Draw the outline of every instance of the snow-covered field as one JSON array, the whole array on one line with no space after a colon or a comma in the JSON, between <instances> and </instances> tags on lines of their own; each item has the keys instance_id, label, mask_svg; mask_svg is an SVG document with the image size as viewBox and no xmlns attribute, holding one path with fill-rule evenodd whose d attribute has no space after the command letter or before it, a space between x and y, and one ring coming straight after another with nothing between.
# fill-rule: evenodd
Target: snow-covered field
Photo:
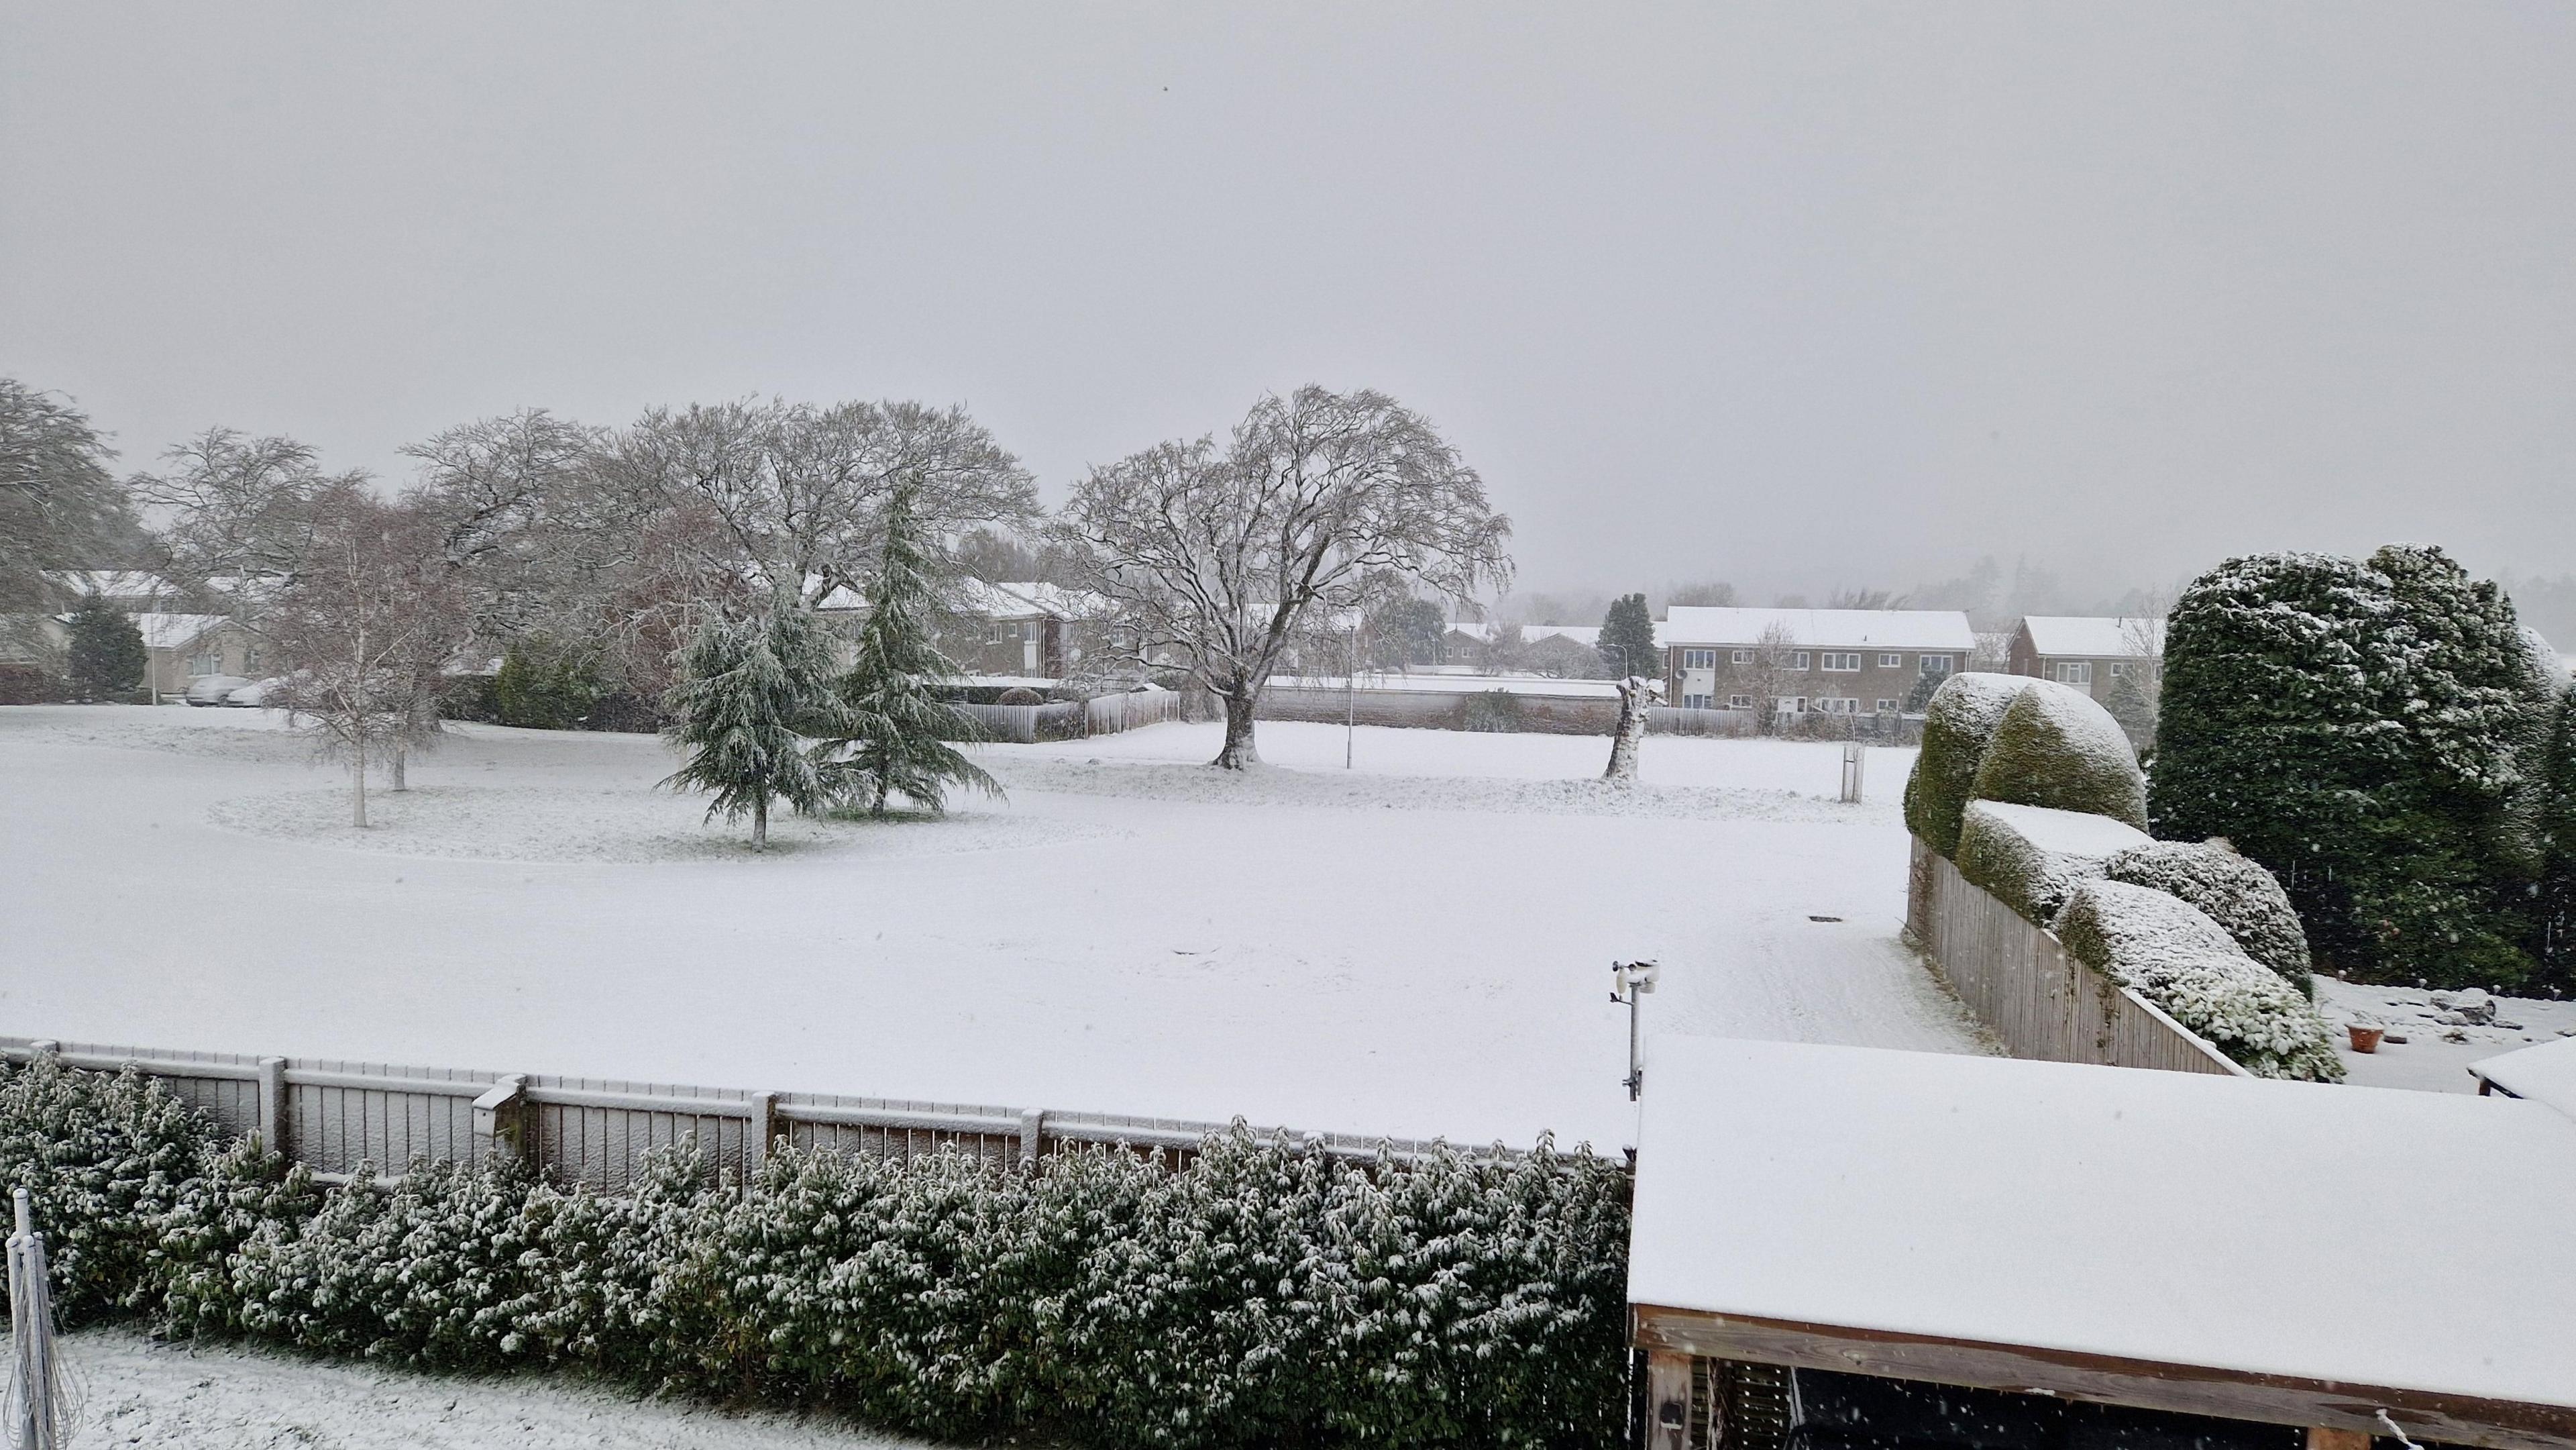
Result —
<instances>
[{"instance_id":1,"label":"snow-covered field","mask_svg":"<svg viewBox=\"0 0 2576 1450\"><path fill-rule=\"evenodd\" d=\"M640 1402L623 1390L589 1388L563 1378L476 1378L424 1375L366 1365L329 1364L245 1349L159 1345L126 1330L101 1330L67 1336L58 1342L82 1403L72 1443L79 1446L133 1446L148 1450L269 1450L282 1446L425 1450L809 1450L896 1450L919 1443L826 1422L769 1414L729 1414L681 1403Z\"/></svg>"},{"instance_id":2,"label":"snow-covered field","mask_svg":"<svg viewBox=\"0 0 2576 1450\"><path fill-rule=\"evenodd\" d=\"M412 768L413 793L376 796L374 830L344 825L338 773L260 712L32 706L0 711L0 1031L86 1040L1143 1114L1475 1140L1631 1143L1635 1115L1623 1092L1626 1016L1606 995L1613 957L1656 956L1666 967L1649 1025L1671 1031L1959 1051L1982 1050L1966 1019L1898 943L1907 843L1895 809L1910 753L1872 750L1866 804L1837 804L1838 745L1650 738L1639 788L1598 785L1603 739L1363 729L1348 772L1339 727L1264 723L1264 768L1236 777L1205 769L1216 728L1177 724L1093 740L982 752L1013 792L931 823L785 822L769 859L739 849L740 829L700 828L696 802L650 789L675 763L652 738L466 728Z\"/></svg>"}]
</instances>

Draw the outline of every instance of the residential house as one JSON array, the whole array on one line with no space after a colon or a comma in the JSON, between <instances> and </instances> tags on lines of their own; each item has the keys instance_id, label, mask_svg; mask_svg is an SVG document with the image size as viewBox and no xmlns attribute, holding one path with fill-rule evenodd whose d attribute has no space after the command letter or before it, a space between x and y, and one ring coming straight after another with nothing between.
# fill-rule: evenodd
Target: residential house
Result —
<instances>
[{"instance_id":1,"label":"residential house","mask_svg":"<svg viewBox=\"0 0 2576 1450\"><path fill-rule=\"evenodd\" d=\"M2147 618L2024 616L2011 635L2008 669L2014 674L2047 679L2081 688L2098 700L2107 697L2114 681L2133 669L2149 669L2163 653L2164 620Z\"/></svg>"},{"instance_id":2,"label":"residential house","mask_svg":"<svg viewBox=\"0 0 2576 1450\"><path fill-rule=\"evenodd\" d=\"M1766 697L1778 714L1896 715L1924 677L1943 677L1965 668L1976 646L1967 615L1958 611L1797 609L1674 606L1657 626L1669 700L1684 708L1749 710Z\"/></svg>"},{"instance_id":3,"label":"residential house","mask_svg":"<svg viewBox=\"0 0 2576 1450\"><path fill-rule=\"evenodd\" d=\"M157 695L184 693L193 680L212 675L227 675L258 679L262 661L258 641L227 615L146 611L133 616L146 648L147 662L146 685Z\"/></svg>"},{"instance_id":4,"label":"residential house","mask_svg":"<svg viewBox=\"0 0 2576 1450\"><path fill-rule=\"evenodd\" d=\"M1081 625L1087 613L1097 613L1089 599L1078 592L1042 582L995 583L968 578L953 601L966 622L966 632L943 641L955 662L968 676L1022 681L1039 686L1063 678L1082 660ZM867 609L865 595L845 584L831 588L815 605L817 616L835 625L836 631L852 638Z\"/></svg>"}]
</instances>

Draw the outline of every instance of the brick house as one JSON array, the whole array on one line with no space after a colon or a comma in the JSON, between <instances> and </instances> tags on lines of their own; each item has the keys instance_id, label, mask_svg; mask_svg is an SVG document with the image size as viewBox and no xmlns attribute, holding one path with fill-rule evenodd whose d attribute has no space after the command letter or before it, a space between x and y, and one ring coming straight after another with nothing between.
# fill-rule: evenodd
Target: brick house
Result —
<instances>
[{"instance_id":1,"label":"brick house","mask_svg":"<svg viewBox=\"0 0 2576 1450\"><path fill-rule=\"evenodd\" d=\"M940 641L956 665L969 676L1045 681L1063 679L1082 657L1082 619L1089 601L1077 593L1052 584L1033 582L997 583L968 579L959 587L957 627ZM866 613L865 595L847 585L833 587L815 606L817 615L845 638L853 638Z\"/></svg>"},{"instance_id":2,"label":"brick house","mask_svg":"<svg viewBox=\"0 0 2576 1450\"><path fill-rule=\"evenodd\" d=\"M227 675L256 680L261 669L258 642L227 615L146 611L132 616L145 644L147 659L146 684L157 696L183 693L193 680L212 675Z\"/></svg>"},{"instance_id":3,"label":"brick house","mask_svg":"<svg viewBox=\"0 0 2576 1450\"><path fill-rule=\"evenodd\" d=\"M2048 679L2081 688L2098 700L2107 696L2114 681L2131 669L2150 668L2162 655L2164 631L2163 620L2104 617L2025 616L2013 631L2009 648L2009 669L2013 674Z\"/></svg>"},{"instance_id":4,"label":"brick house","mask_svg":"<svg viewBox=\"0 0 2576 1450\"><path fill-rule=\"evenodd\" d=\"M1956 611L1792 609L1675 606L1656 627L1664 658L1667 699L1684 708L1756 710L1766 698L1777 714L1896 715L1924 676L1940 677L1967 668L1976 642L1965 613Z\"/></svg>"}]
</instances>

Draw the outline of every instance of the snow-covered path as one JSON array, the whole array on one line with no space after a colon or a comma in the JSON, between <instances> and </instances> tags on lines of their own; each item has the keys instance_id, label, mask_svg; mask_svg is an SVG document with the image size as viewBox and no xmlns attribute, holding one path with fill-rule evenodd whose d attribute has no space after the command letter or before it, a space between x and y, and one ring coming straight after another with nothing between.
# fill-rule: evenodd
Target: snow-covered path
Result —
<instances>
[{"instance_id":1,"label":"snow-covered path","mask_svg":"<svg viewBox=\"0 0 2576 1450\"><path fill-rule=\"evenodd\" d=\"M1599 741L1385 731L1398 751L1453 750L1453 780L1274 769L1187 800L1163 799L1158 773L1198 791L1213 772L1119 762L1105 752L988 750L1015 794L941 824L791 828L796 849L755 860L695 826L697 805L648 791L672 761L650 738L469 729L412 771L419 794L379 801L387 826L360 838L338 823L334 773L252 712L64 708L0 710L0 1023L6 1031L78 1039L1144 1114L1473 1140L1631 1142L1623 1012L1606 998L1613 957L1658 956L1667 969L1649 1021L1678 1031L1978 1051L1965 1019L1898 945L1906 840L1889 803L1850 807L1778 790L1779 746L1651 740L1647 768L1684 777L1688 811L1648 814L1553 814L1551 791L1588 810L1603 788L1535 780L1531 756ZM1197 754L1182 725L1081 744ZM1339 730L1263 726L1274 760L1309 733ZM1904 768L1874 761L1874 797L1893 797ZM1811 746L1819 784L1832 791L1834 746Z\"/></svg>"},{"instance_id":2,"label":"snow-covered path","mask_svg":"<svg viewBox=\"0 0 2576 1450\"><path fill-rule=\"evenodd\" d=\"M72 1444L83 1446L132 1446L147 1450L269 1450L284 1445L325 1450L641 1450L898 1450L920 1443L821 1421L771 1414L736 1415L680 1403L640 1401L622 1389L585 1387L562 1377L475 1378L425 1375L362 1365L332 1364L239 1348L158 1345L128 1330L100 1330L65 1336L59 1343L83 1403Z\"/></svg>"}]
</instances>

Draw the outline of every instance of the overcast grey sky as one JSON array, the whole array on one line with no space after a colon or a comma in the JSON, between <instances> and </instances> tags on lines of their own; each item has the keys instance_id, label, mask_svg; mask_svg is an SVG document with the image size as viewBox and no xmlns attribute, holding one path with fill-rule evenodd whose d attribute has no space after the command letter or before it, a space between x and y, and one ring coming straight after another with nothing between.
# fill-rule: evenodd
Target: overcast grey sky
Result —
<instances>
[{"instance_id":1,"label":"overcast grey sky","mask_svg":"<svg viewBox=\"0 0 2576 1450\"><path fill-rule=\"evenodd\" d=\"M333 463L402 476L397 447L455 422L524 405L615 423L649 405L757 393L963 401L1040 474L1051 502L1089 464L1227 424L1264 388L1375 385L1434 416L1515 516L1526 587L1731 577L1758 589L1915 581L2022 551L2108 593L2259 547L2359 550L2398 536L2444 541L2479 569L2576 569L2576 5L2500 4L1263 7L54 4L0 1L0 372L76 395L138 464L209 423L307 438Z\"/></svg>"}]
</instances>

